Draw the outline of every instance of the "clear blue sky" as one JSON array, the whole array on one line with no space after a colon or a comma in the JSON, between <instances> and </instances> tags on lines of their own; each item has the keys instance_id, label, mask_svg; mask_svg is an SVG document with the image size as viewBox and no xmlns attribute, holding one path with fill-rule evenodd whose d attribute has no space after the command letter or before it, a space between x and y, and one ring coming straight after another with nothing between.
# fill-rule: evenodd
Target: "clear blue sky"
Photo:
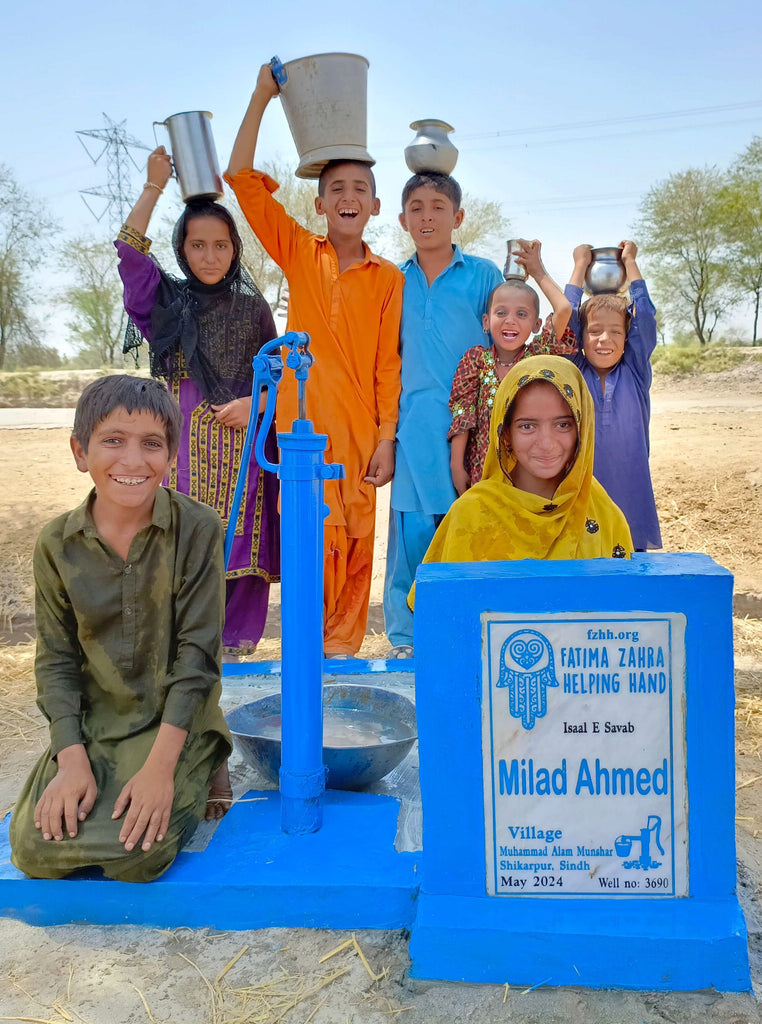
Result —
<instances>
[{"instance_id":1,"label":"clear blue sky","mask_svg":"<svg viewBox=\"0 0 762 1024\"><path fill-rule=\"evenodd\" d=\"M382 214L397 214L401 187L408 175L402 151L412 136L407 124L420 117L438 117L453 123L460 156L455 175L468 192L501 202L516 234L541 238L548 269L560 280L569 274L571 248L580 241L609 246L630 235L640 198L651 185L689 166L729 163L762 128L762 81L759 46L762 35L762 7L749 2L642 2L628 18L621 4L588 5L608 15L596 21L579 2L402 2L398 0L338 6L315 2L160 0L120 3L43 1L4 6L0 47L4 100L0 108L0 158L32 192L45 199L67 233L99 231L77 190L106 183L105 166L92 166L74 131L102 127L102 111L147 143L152 143L152 123L180 110L209 109L223 168L260 65L276 52L283 61L330 50L357 52L369 58L369 150L376 158ZM295 157L282 109L275 103L267 112L260 143L259 156Z\"/></svg>"}]
</instances>

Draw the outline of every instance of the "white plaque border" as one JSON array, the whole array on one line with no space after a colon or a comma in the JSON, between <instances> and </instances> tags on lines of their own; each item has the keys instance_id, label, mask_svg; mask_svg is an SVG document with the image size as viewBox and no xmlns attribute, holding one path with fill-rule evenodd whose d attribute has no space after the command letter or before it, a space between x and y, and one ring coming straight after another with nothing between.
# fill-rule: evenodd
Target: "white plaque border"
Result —
<instances>
[{"instance_id":1,"label":"white plaque border","mask_svg":"<svg viewBox=\"0 0 762 1024\"><path fill-rule=\"evenodd\" d=\"M485 723L484 708L485 696L488 701L491 815L491 829L485 829L485 891L488 897L508 898L625 899L660 899L689 897L688 798L686 744L686 695L685 641L686 615L681 612L622 611L618 612L573 612L529 613L488 611L481 613L482 655L482 762L484 758ZM493 727L493 684L490 634L493 626L505 624L530 626L562 621L591 625L618 622L634 625L638 623L667 623L669 654L669 728L671 813L670 852L672 867L672 885L669 889L631 892L590 891L498 892L497 880L495 762ZM676 774L683 779L680 788L684 803L680 831L682 844L685 848L684 859L677 856L675 846L676 842L677 792L675 788ZM678 707L675 680L683 680ZM489 890L490 873L494 891Z\"/></svg>"}]
</instances>

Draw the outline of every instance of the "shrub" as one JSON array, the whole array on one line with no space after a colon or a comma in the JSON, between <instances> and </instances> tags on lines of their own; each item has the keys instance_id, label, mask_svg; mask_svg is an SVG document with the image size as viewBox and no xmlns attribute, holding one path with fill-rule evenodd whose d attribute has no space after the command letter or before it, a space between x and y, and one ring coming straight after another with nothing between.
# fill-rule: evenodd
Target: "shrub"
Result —
<instances>
[{"instance_id":1,"label":"shrub","mask_svg":"<svg viewBox=\"0 0 762 1024\"><path fill-rule=\"evenodd\" d=\"M733 369L748 359L747 354L735 348L731 348L720 342L705 346L679 347L672 345L658 346L652 354L651 361L655 371L665 374L717 373Z\"/></svg>"},{"instance_id":2,"label":"shrub","mask_svg":"<svg viewBox=\"0 0 762 1024\"><path fill-rule=\"evenodd\" d=\"M0 375L0 407L34 406L47 406L52 398L58 393L58 385L53 381L34 372L21 372L19 373L4 373Z\"/></svg>"}]
</instances>

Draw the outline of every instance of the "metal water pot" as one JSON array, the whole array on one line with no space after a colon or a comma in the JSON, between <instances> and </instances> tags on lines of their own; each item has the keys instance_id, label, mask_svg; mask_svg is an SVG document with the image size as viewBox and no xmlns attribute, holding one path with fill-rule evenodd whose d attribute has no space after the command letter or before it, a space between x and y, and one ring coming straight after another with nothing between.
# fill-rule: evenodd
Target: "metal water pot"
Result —
<instances>
[{"instance_id":1,"label":"metal water pot","mask_svg":"<svg viewBox=\"0 0 762 1024\"><path fill-rule=\"evenodd\" d=\"M449 175L455 167L458 157L458 150L447 136L455 128L443 121L435 119L425 119L412 122L409 127L417 133L414 139L405 149L404 153L407 166L414 173L436 172Z\"/></svg>"},{"instance_id":2,"label":"metal water pot","mask_svg":"<svg viewBox=\"0 0 762 1024\"><path fill-rule=\"evenodd\" d=\"M212 113L205 111L188 111L172 115L162 122L154 122L154 134L157 124L166 127L170 138L170 154L181 191L182 202L203 198L215 201L223 196L223 186L211 126Z\"/></svg>"},{"instance_id":3,"label":"metal water pot","mask_svg":"<svg viewBox=\"0 0 762 1024\"><path fill-rule=\"evenodd\" d=\"M626 271L621 256L622 250L618 247L592 248L592 261L587 270L585 277L585 282L591 294L614 294L620 291L626 281Z\"/></svg>"}]
</instances>

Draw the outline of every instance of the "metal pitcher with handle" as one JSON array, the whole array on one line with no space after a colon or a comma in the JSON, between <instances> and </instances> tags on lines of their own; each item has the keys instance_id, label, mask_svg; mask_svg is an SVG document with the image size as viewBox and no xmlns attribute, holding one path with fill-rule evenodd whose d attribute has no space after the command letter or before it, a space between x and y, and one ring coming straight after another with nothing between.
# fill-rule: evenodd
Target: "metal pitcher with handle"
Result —
<instances>
[{"instance_id":1,"label":"metal pitcher with handle","mask_svg":"<svg viewBox=\"0 0 762 1024\"><path fill-rule=\"evenodd\" d=\"M214 201L223 196L223 186L211 126L212 114L208 111L187 111L172 115L161 122L154 122L154 136L157 124L167 129L170 140L170 154L177 179L180 186L182 200L186 203L196 199L208 199Z\"/></svg>"}]
</instances>

